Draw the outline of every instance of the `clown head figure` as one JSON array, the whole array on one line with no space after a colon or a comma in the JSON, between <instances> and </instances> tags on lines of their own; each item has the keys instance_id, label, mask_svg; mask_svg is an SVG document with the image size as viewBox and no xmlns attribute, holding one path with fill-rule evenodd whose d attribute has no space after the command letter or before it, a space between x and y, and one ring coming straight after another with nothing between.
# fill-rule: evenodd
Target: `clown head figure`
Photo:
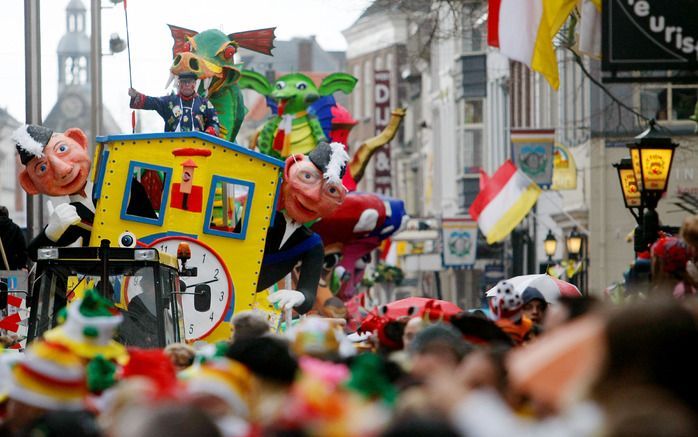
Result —
<instances>
[{"instance_id":1,"label":"clown head figure","mask_svg":"<svg viewBox=\"0 0 698 437\"><path fill-rule=\"evenodd\" d=\"M87 151L88 143L85 133L77 128L71 128L62 133L56 133L46 127L34 125L25 125L15 131L12 138L15 142L22 163L26 167L19 173L19 181L24 190L29 194L44 194L52 196L58 196L69 195L82 192L86 184L90 169L91 161Z\"/></svg>"},{"instance_id":2,"label":"clown head figure","mask_svg":"<svg viewBox=\"0 0 698 437\"><path fill-rule=\"evenodd\" d=\"M287 158L284 173L284 180L281 188L280 209L285 209L288 216L298 223L307 223L332 214L344 200L347 190L342 184L342 178L344 174L349 156L341 143L320 143L315 149L306 156L301 154L293 155Z\"/></svg>"}]
</instances>

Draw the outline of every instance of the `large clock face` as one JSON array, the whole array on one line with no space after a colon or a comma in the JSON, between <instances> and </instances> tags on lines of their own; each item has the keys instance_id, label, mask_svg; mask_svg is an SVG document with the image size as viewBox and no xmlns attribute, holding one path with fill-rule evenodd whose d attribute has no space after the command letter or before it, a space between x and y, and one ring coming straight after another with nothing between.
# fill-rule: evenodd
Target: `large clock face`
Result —
<instances>
[{"instance_id":1,"label":"large clock face","mask_svg":"<svg viewBox=\"0 0 698 437\"><path fill-rule=\"evenodd\" d=\"M196 268L196 276L179 276L186 285L186 294L182 294L182 302L184 334L187 340L196 340L207 336L223 321L232 301L234 289L230 275L227 268L221 258L212 248L197 240L183 236L159 238L150 245L162 252L166 252L175 256L180 243L188 243L191 253L191 258L185 262L184 267L189 270Z\"/></svg>"},{"instance_id":2,"label":"large clock face","mask_svg":"<svg viewBox=\"0 0 698 437\"><path fill-rule=\"evenodd\" d=\"M74 94L70 94L65 96L61 102L61 109L65 115L69 118L77 118L82 114L84 105L80 97Z\"/></svg>"}]
</instances>

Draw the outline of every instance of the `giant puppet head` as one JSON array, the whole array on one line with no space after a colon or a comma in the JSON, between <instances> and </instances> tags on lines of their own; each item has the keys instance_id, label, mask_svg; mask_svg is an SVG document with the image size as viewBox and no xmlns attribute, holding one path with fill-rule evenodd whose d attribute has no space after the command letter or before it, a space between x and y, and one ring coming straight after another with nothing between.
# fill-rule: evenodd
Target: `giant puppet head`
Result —
<instances>
[{"instance_id":1,"label":"giant puppet head","mask_svg":"<svg viewBox=\"0 0 698 437\"><path fill-rule=\"evenodd\" d=\"M311 78L301 73L292 73L281 76L273 84L262 74L248 70L243 70L240 82L240 87L252 89L276 103L280 107L276 109L279 115L288 114L297 114L307 110L311 104L323 96L329 96L338 91L348 94L352 92L358 80L354 77L346 73L332 73L326 76L318 88Z\"/></svg>"},{"instance_id":2,"label":"giant puppet head","mask_svg":"<svg viewBox=\"0 0 698 437\"><path fill-rule=\"evenodd\" d=\"M242 98L237 83L241 73L241 64L235 64L235 54L240 47L261 53L271 55L274 38L274 28L268 28L236 33L226 34L216 29L211 29L200 32L175 26L169 25L174 42L173 51L173 61L170 69L171 79L184 73L192 73L203 82L199 92L206 95L217 110L221 126L221 133L226 140L234 141L246 111L242 103Z\"/></svg>"},{"instance_id":3,"label":"giant puppet head","mask_svg":"<svg viewBox=\"0 0 698 437\"><path fill-rule=\"evenodd\" d=\"M281 196L279 202L279 209L284 209L289 217L299 223L307 223L332 214L342 203L346 195L346 190L341 181L349 158L343 145L339 143L321 143L306 156L301 154L293 155L287 158L284 171L284 178L281 189Z\"/></svg>"},{"instance_id":4,"label":"giant puppet head","mask_svg":"<svg viewBox=\"0 0 698 437\"><path fill-rule=\"evenodd\" d=\"M318 88L311 78L301 73L286 74L272 83L264 75L244 69L238 85L243 89L252 89L267 98L267 103L275 114L264 125L253 143L263 153L284 159L290 155L309 152L318 144L327 140L325 129L330 130L331 108L335 105L332 93L339 91L350 94L358 80L347 73L332 73L325 77Z\"/></svg>"},{"instance_id":5,"label":"giant puppet head","mask_svg":"<svg viewBox=\"0 0 698 437\"><path fill-rule=\"evenodd\" d=\"M62 133L57 133L46 127L35 125L26 125L14 131L12 138L15 143L22 163L26 167L19 173L19 181L24 190L29 194L44 194L52 196L59 196L75 194L80 192L85 188L91 165L91 161L87 151L88 145L87 135L79 128L71 128Z\"/></svg>"}]
</instances>

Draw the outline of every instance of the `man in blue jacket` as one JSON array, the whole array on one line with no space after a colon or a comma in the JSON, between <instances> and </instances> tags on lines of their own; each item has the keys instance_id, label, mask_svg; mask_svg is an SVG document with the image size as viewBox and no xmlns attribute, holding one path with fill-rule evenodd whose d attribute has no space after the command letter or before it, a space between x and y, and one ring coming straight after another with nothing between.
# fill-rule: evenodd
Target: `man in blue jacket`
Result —
<instances>
[{"instance_id":1,"label":"man in blue jacket","mask_svg":"<svg viewBox=\"0 0 698 437\"><path fill-rule=\"evenodd\" d=\"M215 136L219 135L220 126L216 111L212 104L205 98L196 93L197 76L193 73L181 73L178 78L178 93L160 97L147 96L130 87L128 93L131 98L129 107L136 109L155 110L165 120L165 132L175 132L202 131Z\"/></svg>"}]
</instances>

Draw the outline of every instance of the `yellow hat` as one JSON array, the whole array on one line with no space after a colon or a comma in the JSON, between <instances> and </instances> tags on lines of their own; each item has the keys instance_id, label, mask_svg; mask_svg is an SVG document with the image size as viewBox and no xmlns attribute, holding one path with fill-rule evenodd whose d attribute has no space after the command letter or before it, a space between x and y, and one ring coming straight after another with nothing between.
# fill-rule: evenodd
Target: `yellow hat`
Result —
<instances>
[{"instance_id":1,"label":"yellow hat","mask_svg":"<svg viewBox=\"0 0 698 437\"><path fill-rule=\"evenodd\" d=\"M250 417L251 402L254 384L251 372L243 365L236 361L221 357L194 368L190 368L186 373L187 392L191 394L207 394L216 396L224 400L239 417L246 418Z\"/></svg>"},{"instance_id":2,"label":"yellow hat","mask_svg":"<svg viewBox=\"0 0 698 437\"><path fill-rule=\"evenodd\" d=\"M38 340L29 346L23 357L14 364L10 372L9 390L8 394L9 398L17 400L29 405L50 410L78 410L84 408L84 402L86 391L84 368L81 359L64 346L44 341Z\"/></svg>"},{"instance_id":3,"label":"yellow hat","mask_svg":"<svg viewBox=\"0 0 698 437\"><path fill-rule=\"evenodd\" d=\"M44 338L50 342L62 344L79 356L86 359L91 359L99 355L110 360L121 360L127 357L126 348L112 339L118 326L122 322L122 317L111 302L101 297L96 290L88 290L83 298L77 300L69 305L65 323L44 333Z\"/></svg>"}]
</instances>

